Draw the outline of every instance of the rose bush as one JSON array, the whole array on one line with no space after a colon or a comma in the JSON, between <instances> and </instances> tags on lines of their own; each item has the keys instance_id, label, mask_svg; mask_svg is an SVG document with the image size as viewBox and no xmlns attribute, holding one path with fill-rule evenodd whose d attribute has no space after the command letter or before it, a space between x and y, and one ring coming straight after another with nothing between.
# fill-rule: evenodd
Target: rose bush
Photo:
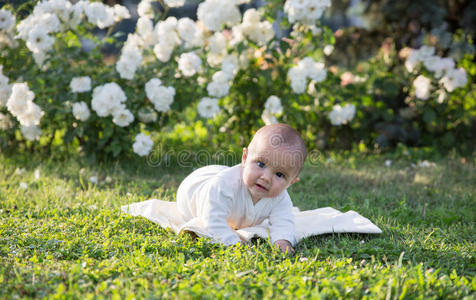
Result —
<instances>
[{"instance_id":1,"label":"rose bush","mask_svg":"<svg viewBox=\"0 0 476 300\"><path fill-rule=\"evenodd\" d=\"M401 142L409 144L438 144L442 139L450 148L457 141L467 142L474 137L476 106L473 80L476 68L471 53L459 61L435 53L445 54L445 50L428 46L406 51L405 56L383 47L381 53L351 70L340 70L338 66L326 66L326 58L334 51L335 34L318 20L331 4L330 0L288 1L269 1L262 8L239 11L243 0L207 0L199 3L196 20L167 16L168 8L184 5L184 1L159 1L164 10L158 10L153 0L142 0L136 9L139 15L134 32L127 35L125 42L120 42L122 33L114 31L115 24L131 16L126 7L82 0L74 4L66 0L44 0L40 2L29 2L19 7L5 6L0 9L0 148L16 147L66 147L78 149L94 158L116 157L121 154L147 156L158 142L167 142L168 147L221 145L225 143L238 148L262 125L277 122L287 122L302 132L310 148L350 147L354 144L383 147ZM121 49L117 56L107 56L101 51L107 44Z\"/></svg>"}]
</instances>

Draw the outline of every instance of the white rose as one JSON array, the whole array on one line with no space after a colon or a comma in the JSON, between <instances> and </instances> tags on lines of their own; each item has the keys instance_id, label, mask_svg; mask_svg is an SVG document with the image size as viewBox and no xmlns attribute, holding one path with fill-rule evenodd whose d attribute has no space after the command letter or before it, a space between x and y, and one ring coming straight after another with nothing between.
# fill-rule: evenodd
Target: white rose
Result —
<instances>
[{"instance_id":1,"label":"white rose","mask_svg":"<svg viewBox=\"0 0 476 300\"><path fill-rule=\"evenodd\" d=\"M334 46L332 45L326 45L323 49L324 54L327 56L331 55L334 50Z\"/></svg>"},{"instance_id":2,"label":"white rose","mask_svg":"<svg viewBox=\"0 0 476 300\"><path fill-rule=\"evenodd\" d=\"M271 95L266 101L265 105L265 110L272 114L281 114L283 111L283 107L282 107L280 98L274 95Z\"/></svg>"},{"instance_id":3,"label":"white rose","mask_svg":"<svg viewBox=\"0 0 476 300\"><path fill-rule=\"evenodd\" d=\"M170 7L179 7L184 5L185 1L186 0L165 0L165 4Z\"/></svg>"},{"instance_id":4,"label":"white rose","mask_svg":"<svg viewBox=\"0 0 476 300\"><path fill-rule=\"evenodd\" d=\"M170 109L170 105L173 103L175 94L175 89L172 87L159 86L157 90L158 90L156 95L154 96L156 97L151 98L151 101L154 105L155 109L159 112L166 112Z\"/></svg>"},{"instance_id":5,"label":"white rose","mask_svg":"<svg viewBox=\"0 0 476 300\"><path fill-rule=\"evenodd\" d=\"M214 98L213 98L206 97L202 98L198 104L197 109L200 116L206 118L213 118L220 110L219 106L218 105L218 100Z\"/></svg>"},{"instance_id":6,"label":"white rose","mask_svg":"<svg viewBox=\"0 0 476 300\"><path fill-rule=\"evenodd\" d=\"M11 85L9 85L9 78L2 74L3 65L2 67L0 64L0 107L1 107L7 103L9 96L10 98L11 89Z\"/></svg>"},{"instance_id":7,"label":"white rose","mask_svg":"<svg viewBox=\"0 0 476 300\"><path fill-rule=\"evenodd\" d=\"M152 78L145 84L145 88L146 94L149 99L151 99L155 98L158 93L158 89L162 84L161 80L157 78Z\"/></svg>"},{"instance_id":8,"label":"white rose","mask_svg":"<svg viewBox=\"0 0 476 300\"><path fill-rule=\"evenodd\" d=\"M135 73L137 69L137 66L133 64L131 64L124 60L119 60L116 64L116 69L119 74L120 78L131 80L134 78Z\"/></svg>"},{"instance_id":9,"label":"white rose","mask_svg":"<svg viewBox=\"0 0 476 300\"><path fill-rule=\"evenodd\" d=\"M26 42L27 47L34 53L43 52L49 51L52 47L55 41L54 37L49 36L46 30L45 30L41 27L37 27L35 28L29 32L27 41Z\"/></svg>"},{"instance_id":10,"label":"white rose","mask_svg":"<svg viewBox=\"0 0 476 300\"><path fill-rule=\"evenodd\" d=\"M31 101L29 101L26 106L21 113L17 117L21 125L26 127L39 125L41 119L43 115L43 113L40 107Z\"/></svg>"},{"instance_id":11,"label":"white rose","mask_svg":"<svg viewBox=\"0 0 476 300\"><path fill-rule=\"evenodd\" d=\"M178 62L178 66L183 75L187 77L193 76L196 73L201 71L201 60L199 56L195 53L193 52L189 52L187 53L183 53L180 57Z\"/></svg>"},{"instance_id":12,"label":"white rose","mask_svg":"<svg viewBox=\"0 0 476 300\"><path fill-rule=\"evenodd\" d=\"M91 104L92 109L96 112L99 117L105 117L111 114L116 110L123 106L120 105L125 102L127 98L120 86L115 83L108 83L101 86L96 87L93 91L93 95L92 99Z\"/></svg>"},{"instance_id":13,"label":"white rose","mask_svg":"<svg viewBox=\"0 0 476 300\"><path fill-rule=\"evenodd\" d=\"M41 133L41 129L36 126L32 126L24 127L26 126L21 126L21 132L26 139L30 141L33 141L38 140L42 132Z\"/></svg>"},{"instance_id":14,"label":"white rose","mask_svg":"<svg viewBox=\"0 0 476 300\"><path fill-rule=\"evenodd\" d=\"M114 24L114 9L103 4L99 2L92 2L87 5L85 9L85 13L87 17L89 22L96 25L101 29L108 27Z\"/></svg>"},{"instance_id":15,"label":"white rose","mask_svg":"<svg viewBox=\"0 0 476 300\"><path fill-rule=\"evenodd\" d=\"M125 127L129 125L130 123L134 121L134 117L132 113L127 109L124 108L114 112L112 122L121 127Z\"/></svg>"},{"instance_id":16,"label":"white rose","mask_svg":"<svg viewBox=\"0 0 476 300\"><path fill-rule=\"evenodd\" d=\"M231 26L237 25L241 19L241 14L236 4L232 3L228 1L214 0L207 0L199 4L197 11L197 17L199 21L203 23L206 28L211 31L219 31L224 24Z\"/></svg>"},{"instance_id":17,"label":"white rose","mask_svg":"<svg viewBox=\"0 0 476 300\"><path fill-rule=\"evenodd\" d=\"M121 78L132 80L134 76L137 69L142 61L142 56L139 49L134 47L123 47L120 59L116 64L116 69L119 73Z\"/></svg>"},{"instance_id":18,"label":"white rose","mask_svg":"<svg viewBox=\"0 0 476 300\"><path fill-rule=\"evenodd\" d=\"M122 21L120 20L131 18L130 13L127 7L117 4L116 3L113 7L114 11L114 21L117 22Z\"/></svg>"},{"instance_id":19,"label":"white rose","mask_svg":"<svg viewBox=\"0 0 476 300\"><path fill-rule=\"evenodd\" d=\"M212 81L207 86L207 91L209 95L215 97L220 98L225 96L228 94L230 87L228 83L224 82Z\"/></svg>"},{"instance_id":20,"label":"white rose","mask_svg":"<svg viewBox=\"0 0 476 300\"><path fill-rule=\"evenodd\" d=\"M260 15L258 11L256 9L252 8L247 10L246 10L243 15L243 23L256 24L260 22Z\"/></svg>"},{"instance_id":21,"label":"white rose","mask_svg":"<svg viewBox=\"0 0 476 300\"><path fill-rule=\"evenodd\" d=\"M175 47L169 44L160 43L159 41L159 43L155 45L153 51L157 58L162 62L167 62L170 60L172 52L173 52L174 48Z\"/></svg>"},{"instance_id":22,"label":"white rose","mask_svg":"<svg viewBox=\"0 0 476 300\"><path fill-rule=\"evenodd\" d=\"M235 54L231 54L224 57L221 64L222 64L222 71L229 74L230 78L232 78L239 68L239 60L237 55Z\"/></svg>"},{"instance_id":23,"label":"white rose","mask_svg":"<svg viewBox=\"0 0 476 300\"><path fill-rule=\"evenodd\" d=\"M10 96L7 102L7 107L10 112L15 116L21 115L27 106L29 102L33 101L35 96L33 92L29 89L27 83L15 83L12 87Z\"/></svg>"},{"instance_id":24,"label":"white rose","mask_svg":"<svg viewBox=\"0 0 476 300\"><path fill-rule=\"evenodd\" d=\"M334 105L332 110L329 114L328 116L331 122L331 124L336 125L341 125L346 124L352 120L354 118L356 110L355 106L352 104L348 104L344 107L340 106L342 105L336 104L338 105Z\"/></svg>"},{"instance_id":25,"label":"white rose","mask_svg":"<svg viewBox=\"0 0 476 300\"><path fill-rule=\"evenodd\" d=\"M270 112L266 110L264 110L261 116L262 119L265 124L265 125L269 125L278 123L278 121L275 115Z\"/></svg>"},{"instance_id":26,"label":"white rose","mask_svg":"<svg viewBox=\"0 0 476 300\"><path fill-rule=\"evenodd\" d=\"M453 91L457 88L465 86L467 82L467 75L465 69L461 68L457 69L452 69L446 72L445 76L442 77L440 81L448 92L452 92Z\"/></svg>"},{"instance_id":27,"label":"white rose","mask_svg":"<svg viewBox=\"0 0 476 300\"><path fill-rule=\"evenodd\" d=\"M152 20L146 17L141 17L137 20L136 27L136 32L141 36L145 36L153 32L154 30L154 26Z\"/></svg>"},{"instance_id":28,"label":"white rose","mask_svg":"<svg viewBox=\"0 0 476 300\"><path fill-rule=\"evenodd\" d=\"M8 10L2 9L0 9L0 30L8 30L15 25L15 18L12 13Z\"/></svg>"},{"instance_id":29,"label":"white rose","mask_svg":"<svg viewBox=\"0 0 476 300\"><path fill-rule=\"evenodd\" d=\"M88 76L84 76L80 77L74 77L70 83L70 88L73 93L77 93L86 92L91 90L91 78Z\"/></svg>"},{"instance_id":30,"label":"white rose","mask_svg":"<svg viewBox=\"0 0 476 300\"><path fill-rule=\"evenodd\" d=\"M160 112L166 112L170 109L170 105L174 102L175 90L173 87L166 87L162 85L161 80L157 78L153 78L147 82L145 86L146 95L154 105L155 109Z\"/></svg>"},{"instance_id":31,"label":"white rose","mask_svg":"<svg viewBox=\"0 0 476 300\"><path fill-rule=\"evenodd\" d=\"M250 39L254 41L259 45L265 45L274 37L275 33L271 23L268 21L263 21L258 24L257 29L254 33L253 31L254 35L250 35Z\"/></svg>"},{"instance_id":32,"label":"white rose","mask_svg":"<svg viewBox=\"0 0 476 300\"><path fill-rule=\"evenodd\" d=\"M40 27L48 33L54 32L58 32L60 29L60 22L56 14L52 13L44 13L44 14L36 15L35 21L36 25L36 27Z\"/></svg>"},{"instance_id":33,"label":"white rose","mask_svg":"<svg viewBox=\"0 0 476 300\"><path fill-rule=\"evenodd\" d=\"M321 82L326 79L327 73L324 67L324 64L319 62L314 61L311 57L306 57L298 63L299 70L305 72L306 76L316 81L317 82Z\"/></svg>"},{"instance_id":34,"label":"white rose","mask_svg":"<svg viewBox=\"0 0 476 300\"><path fill-rule=\"evenodd\" d=\"M126 41L124 44L123 49L126 48L135 48L139 49L141 46L143 42L141 38L138 34L133 33L129 33Z\"/></svg>"},{"instance_id":35,"label":"white rose","mask_svg":"<svg viewBox=\"0 0 476 300\"><path fill-rule=\"evenodd\" d=\"M85 121L89 118L90 114L90 111L87 104L85 102L81 101L81 102L74 103L72 109L73 114L76 119L81 121Z\"/></svg>"},{"instance_id":36,"label":"white rose","mask_svg":"<svg viewBox=\"0 0 476 300\"><path fill-rule=\"evenodd\" d=\"M143 0L138 4L137 8L137 12L140 17L146 17L152 19L153 19L155 15L154 10L152 3L152 0Z\"/></svg>"},{"instance_id":37,"label":"white rose","mask_svg":"<svg viewBox=\"0 0 476 300\"><path fill-rule=\"evenodd\" d=\"M222 32L217 32L209 38L209 50L211 53L218 54L225 53L226 51L226 42L227 42L225 37Z\"/></svg>"},{"instance_id":38,"label":"white rose","mask_svg":"<svg viewBox=\"0 0 476 300\"><path fill-rule=\"evenodd\" d=\"M184 41L192 43L195 38L196 33L197 29L195 22L191 19L187 17L178 20L177 25L177 30L180 36Z\"/></svg>"},{"instance_id":39,"label":"white rose","mask_svg":"<svg viewBox=\"0 0 476 300\"><path fill-rule=\"evenodd\" d=\"M301 78L296 78L298 79L292 79L291 82L291 87L294 93L299 94L301 94L305 92L306 88L306 80Z\"/></svg>"},{"instance_id":40,"label":"white rose","mask_svg":"<svg viewBox=\"0 0 476 300\"><path fill-rule=\"evenodd\" d=\"M136 136L134 140L136 141L133 143L133 151L140 156L145 156L149 154L153 146L153 142L149 136L142 133L141 133L137 135Z\"/></svg>"},{"instance_id":41,"label":"white rose","mask_svg":"<svg viewBox=\"0 0 476 300\"><path fill-rule=\"evenodd\" d=\"M414 80L413 85L415 88L415 93L416 97L423 100L427 100L430 96L430 92L432 87L431 82L431 80L422 75L420 75Z\"/></svg>"},{"instance_id":42,"label":"white rose","mask_svg":"<svg viewBox=\"0 0 476 300\"><path fill-rule=\"evenodd\" d=\"M156 33L161 44L166 44L170 47L174 47L182 42L181 41L179 35L177 31L177 26L178 22L175 17L169 17L163 21L159 21L156 25L154 30Z\"/></svg>"},{"instance_id":43,"label":"white rose","mask_svg":"<svg viewBox=\"0 0 476 300\"><path fill-rule=\"evenodd\" d=\"M419 57L418 52L416 49L412 49L405 62L405 66L408 72L413 72L413 71L418 64L419 62Z\"/></svg>"}]
</instances>

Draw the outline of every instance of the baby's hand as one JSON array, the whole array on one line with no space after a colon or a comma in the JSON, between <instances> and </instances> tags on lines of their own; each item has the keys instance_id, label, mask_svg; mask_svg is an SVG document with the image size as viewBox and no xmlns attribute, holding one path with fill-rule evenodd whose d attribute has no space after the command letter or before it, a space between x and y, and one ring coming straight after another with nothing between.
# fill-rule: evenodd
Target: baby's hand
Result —
<instances>
[{"instance_id":1,"label":"baby's hand","mask_svg":"<svg viewBox=\"0 0 476 300\"><path fill-rule=\"evenodd\" d=\"M294 253L294 250L290 242L286 240L278 240L274 243L282 252L290 254L290 253Z\"/></svg>"}]
</instances>

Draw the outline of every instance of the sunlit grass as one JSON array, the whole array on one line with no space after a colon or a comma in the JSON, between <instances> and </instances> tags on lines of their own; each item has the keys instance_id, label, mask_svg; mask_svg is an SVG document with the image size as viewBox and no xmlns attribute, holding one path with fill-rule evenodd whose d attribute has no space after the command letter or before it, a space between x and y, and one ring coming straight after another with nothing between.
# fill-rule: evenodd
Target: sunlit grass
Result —
<instances>
[{"instance_id":1,"label":"sunlit grass","mask_svg":"<svg viewBox=\"0 0 476 300\"><path fill-rule=\"evenodd\" d=\"M474 163L448 158L438 160L426 167L410 157L397 159L387 168L381 156L334 155L332 160L326 157L304 168L299 182L292 186L289 191L294 202L302 210L330 206L343 211L354 210L367 217L384 230L382 235L339 234L310 237L296 246L296 256L285 256L277 252L266 241L260 240L242 248L213 245L202 239L194 240L187 235L178 236L144 219L127 216L118 211L121 205L153 198L173 201L179 183L192 169L149 167L143 162L130 162L108 165L86 166L78 158L57 162L33 157L17 156L12 158L0 157L0 298L57 296L71 298L113 297L214 298L235 297L270 298L318 297L329 298L453 298L474 297L476 279L475 242L476 168Z\"/></svg>"}]
</instances>

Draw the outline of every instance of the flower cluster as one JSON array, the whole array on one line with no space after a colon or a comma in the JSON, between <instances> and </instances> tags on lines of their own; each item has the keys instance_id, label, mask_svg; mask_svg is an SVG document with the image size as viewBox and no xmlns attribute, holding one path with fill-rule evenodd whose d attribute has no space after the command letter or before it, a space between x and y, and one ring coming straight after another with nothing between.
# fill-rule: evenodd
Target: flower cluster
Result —
<instances>
[{"instance_id":1,"label":"flower cluster","mask_svg":"<svg viewBox=\"0 0 476 300\"><path fill-rule=\"evenodd\" d=\"M351 104L346 104L343 108L341 105L337 104L338 105L334 105L332 110L329 114L328 116L332 124L337 126L346 124L350 122L354 117L356 112L356 108L355 105Z\"/></svg>"},{"instance_id":2,"label":"flower cluster","mask_svg":"<svg viewBox=\"0 0 476 300\"><path fill-rule=\"evenodd\" d=\"M288 76L291 82L291 87L295 93L300 94L305 92L307 85L307 79L310 79L316 82L321 82L325 80L327 76L327 73L324 67L324 64L319 62L314 61L311 57L307 57L299 61L297 65L289 69Z\"/></svg>"},{"instance_id":3,"label":"flower cluster","mask_svg":"<svg viewBox=\"0 0 476 300\"><path fill-rule=\"evenodd\" d=\"M439 79L439 83L446 91L451 92L457 88L465 86L467 82L467 76L466 71L462 68L456 69L454 60L451 58L443 58L435 54L435 47L423 46L421 48L412 50L405 62L406 69L410 72L415 72L417 66L421 63L429 71L434 73L434 78ZM414 80L413 85L415 89L415 96L420 99L427 100L430 96L433 86L430 78L428 78L423 75L420 75ZM444 95L444 90L439 89L438 95ZM437 101L441 102L443 100L440 99Z\"/></svg>"},{"instance_id":4,"label":"flower cluster","mask_svg":"<svg viewBox=\"0 0 476 300\"><path fill-rule=\"evenodd\" d=\"M83 76L81 77L75 77L71 80L70 85L70 89L72 93L82 93L87 92L91 90L91 78L88 76ZM73 103L72 110L73 115L76 119L84 122L89 119L90 115L90 111L88 106L86 102L81 101L76 103Z\"/></svg>"},{"instance_id":5,"label":"flower cluster","mask_svg":"<svg viewBox=\"0 0 476 300\"><path fill-rule=\"evenodd\" d=\"M237 6L246 0L204 0L198 5L197 20L156 15L160 6L177 7L185 4L186 0L142 0L137 7L138 18L134 32L129 34L112 65L94 66L88 64L101 62L100 46L86 52L86 43L101 44L101 36L92 31L93 26L104 29L129 16L129 11L121 5L110 6L87 0L44 0L35 2L31 15L22 17L17 26L15 17L6 9L0 9L0 57L7 55L4 71L0 65L0 130L8 129L20 123L22 133L27 139L34 140L41 134L39 123L46 136L53 132L53 126L68 128L64 139L76 138L85 151L102 151L116 155L125 150L144 157L152 151L154 131L179 132L174 122L196 122L210 127L220 125L219 132L230 132L234 137L242 124L256 124L256 101L268 95L260 117L265 124L276 123L281 116L293 125L304 126L306 121L292 121L308 117L316 123L307 128L310 137L318 133L312 127L329 130L322 122L338 126L350 123L356 116L356 104L365 106L359 116L359 128L371 128L376 121L362 119L374 107L382 109L369 101L372 92L369 86L348 85L374 77L360 77L349 72L342 73L336 68L330 69L335 76L327 81L327 69L320 60L334 52L330 30L317 28L317 20L330 4L330 0L288 0L283 2L292 30L282 32L285 36L281 39L276 38L279 21L273 22L276 6L273 2L258 9ZM436 94L445 95L466 84L468 78L464 69L456 69L455 61L435 55L435 48L423 47L409 54L405 65L412 74L413 94L420 99L428 99ZM27 72L6 69L31 60L32 56L36 61ZM11 51L3 47L13 47L15 43L27 50ZM16 131L1 132L1 137L18 135ZM205 122L198 119L191 109L195 109L199 118L212 119ZM60 74L68 63L72 70ZM106 42L116 39L118 35L108 36ZM174 111L176 107L185 108L180 114ZM419 103L415 110L431 104ZM54 87L44 87L52 82L56 83ZM72 77L82 73L89 76ZM332 128L331 134L341 130ZM335 79L340 74L340 85ZM53 95L48 91L57 88ZM363 94L350 95L353 91ZM325 46L321 51L315 47Z\"/></svg>"},{"instance_id":6,"label":"flower cluster","mask_svg":"<svg viewBox=\"0 0 476 300\"><path fill-rule=\"evenodd\" d=\"M47 53L51 50L55 42L54 34L58 32L64 32L70 29L74 29L81 23L83 16L87 17L88 22L93 24L102 29L110 26L124 18L130 18L127 8L117 4L113 7L107 6L99 2L80 1L75 4L71 4L68 0L48 0L39 2L33 9L33 13L19 23L16 28L18 32L17 38L24 40L28 48L33 54L38 65L42 65L47 57Z\"/></svg>"},{"instance_id":7,"label":"flower cluster","mask_svg":"<svg viewBox=\"0 0 476 300\"><path fill-rule=\"evenodd\" d=\"M241 14L237 6L238 1L206 0L198 6L197 14L198 20L200 20L206 28L211 31L220 31L223 25L233 26L238 24L241 19Z\"/></svg>"},{"instance_id":8,"label":"flower cluster","mask_svg":"<svg viewBox=\"0 0 476 300\"><path fill-rule=\"evenodd\" d=\"M235 36L235 41L241 40L246 37L259 45L266 45L275 35L273 30L272 25L269 21L260 21L261 17L259 13L254 9L248 9L244 14L242 23L234 27L233 28L233 33Z\"/></svg>"},{"instance_id":9,"label":"flower cluster","mask_svg":"<svg viewBox=\"0 0 476 300\"><path fill-rule=\"evenodd\" d=\"M128 126L134 119L133 113L126 108L125 103L127 98L124 92L118 84L112 82L96 87L93 91L93 96L91 102L92 109L96 112L98 116L102 117L106 117L112 115L113 117L112 121L118 126L123 127Z\"/></svg>"},{"instance_id":10,"label":"flower cluster","mask_svg":"<svg viewBox=\"0 0 476 300\"><path fill-rule=\"evenodd\" d=\"M142 56L140 53L138 48L133 46L127 45L129 46L123 47L120 58L116 64L116 68L121 78L131 80L133 79L136 71L142 61Z\"/></svg>"},{"instance_id":11,"label":"flower cluster","mask_svg":"<svg viewBox=\"0 0 476 300\"><path fill-rule=\"evenodd\" d=\"M6 105L10 113L17 118L22 127L21 130L27 140L35 140L41 135L41 131L38 126L44 113L38 105L33 102L35 95L29 88L26 83L15 83L12 87L10 96Z\"/></svg>"}]
</instances>

